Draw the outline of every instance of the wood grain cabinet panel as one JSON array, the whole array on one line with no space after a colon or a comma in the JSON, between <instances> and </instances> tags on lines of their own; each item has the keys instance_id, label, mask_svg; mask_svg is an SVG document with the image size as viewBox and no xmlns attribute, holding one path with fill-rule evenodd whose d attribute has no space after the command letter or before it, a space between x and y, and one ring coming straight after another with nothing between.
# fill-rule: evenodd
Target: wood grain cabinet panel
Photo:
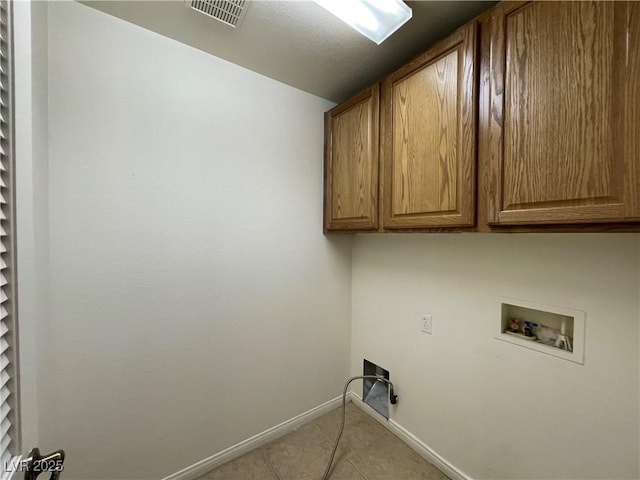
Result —
<instances>
[{"instance_id":1,"label":"wood grain cabinet panel","mask_svg":"<svg viewBox=\"0 0 640 480\"><path fill-rule=\"evenodd\" d=\"M476 23L472 22L458 31L385 79L382 84L381 151L383 170L383 209L382 222L385 229L472 226L475 220L476 102Z\"/></svg>"},{"instance_id":2,"label":"wood grain cabinet panel","mask_svg":"<svg viewBox=\"0 0 640 480\"><path fill-rule=\"evenodd\" d=\"M325 181L324 224L325 231L349 231L378 229L378 222L379 118L379 84L363 91L325 114Z\"/></svg>"},{"instance_id":3,"label":"wood grain cabinet panel","mask_svg":"<svg viewBox=\"0 0 640 480\"><path fill-rule=\"evenodd\" d=\"M497 225L618 222L640 220L639 182L640 144L640 4L633 2L533 2L500 4L493 11L491 22L491 52L489 133L490 183L488 223Z\"/></svg>"}]
</instances>

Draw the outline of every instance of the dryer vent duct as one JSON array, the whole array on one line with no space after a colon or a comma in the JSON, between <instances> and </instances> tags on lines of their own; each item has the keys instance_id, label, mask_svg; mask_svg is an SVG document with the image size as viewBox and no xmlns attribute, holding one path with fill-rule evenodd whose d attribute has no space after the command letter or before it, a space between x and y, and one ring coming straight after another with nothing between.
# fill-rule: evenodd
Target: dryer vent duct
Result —
<instances>
[{"instance_id":1,"label":"dryer vent duct","mask_svg":"<svg viewBox=\"0 0 640 480\"><path fill-rule=\"evenodd\" d=\"M363 393L362 398L364 402L379 413L385 418L389 419L389 386L386 382L382 382L368 378L363 380ZM363 358L363 375L379 375L389 380L390 376L389 371Z\"/></svg>"},{"instance_id":2,"label":"dryer vent duct","mask_svg":"<svg viewBox=\"0 0 640 480\"><path fill-rule=\"evenodd\" d=\"M235 28L239 27L246 13L248 2L247 0L186 0L186 5L192 9L202 13L225 24Z\"/></svg>"}]
</instances>

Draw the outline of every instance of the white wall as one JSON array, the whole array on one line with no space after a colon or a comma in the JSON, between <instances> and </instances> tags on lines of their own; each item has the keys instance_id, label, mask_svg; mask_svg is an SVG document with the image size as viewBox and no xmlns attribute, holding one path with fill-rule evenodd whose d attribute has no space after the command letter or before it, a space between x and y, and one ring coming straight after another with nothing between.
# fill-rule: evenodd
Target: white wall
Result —
<instances>
[{"instance_id":1,"label":"white wall","mask_svg":"<svg viewBox=\"0 0 640 480\"><path fill-rule=\"evenodd\" d=\"M65 479L157 479L174 472L324 402L337 395L349 369L350 315L350 240L321 235L323 113L331 103L276 82L77 3L51 2L49 6L50 282L50 378L47 386L42 449L65 448L68 456Z\"/></svg>"},{"instance_id":2,"label":"white wall","mask_svg":"<svg viewBox=\"0 0 640 480\"><path fill-rule=\"evenodd\" d=\"M637 234L445 235L412 235L358 236L353 244L352 297L352 374L361 373L363 357L388 368L401 398L392 418L456 467L474 479L518 479L639 478L639 325L640 259ZM586 311L585 364L580 365L494 339L500 317L494 296L504 296ZM419 334L418 313L433 314L433 335Z\"/></svg>"}]
</instances>

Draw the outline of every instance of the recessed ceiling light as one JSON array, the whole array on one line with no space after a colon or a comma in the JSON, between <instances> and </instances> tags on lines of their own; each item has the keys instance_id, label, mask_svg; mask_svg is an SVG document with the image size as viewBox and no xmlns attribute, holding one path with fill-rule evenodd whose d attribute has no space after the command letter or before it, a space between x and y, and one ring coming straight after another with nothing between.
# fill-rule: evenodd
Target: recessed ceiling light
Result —
<instances>
[{"instance_id":1,"label":"recessed ceiling light","mask_svg":"<svg viewBox=\"0 0 640 480\"><path fill-rule=\"evenodd\" d=\"M379 45L409 20L412 16L412 10L402 0L315 0L315 2Z\"/></svg>"}]
</instances>

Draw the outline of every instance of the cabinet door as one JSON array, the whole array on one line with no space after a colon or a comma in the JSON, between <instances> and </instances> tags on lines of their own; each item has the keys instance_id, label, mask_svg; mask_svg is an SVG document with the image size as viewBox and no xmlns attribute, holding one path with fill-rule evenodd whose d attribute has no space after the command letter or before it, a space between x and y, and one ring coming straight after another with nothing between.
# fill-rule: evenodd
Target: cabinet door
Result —
<instances>
[{"instance_id":1,"label":"cabinet door","mask_svg":"<svg viewBox=\"0 0 640 480\"><path fill-rule=\"evenodd\" d=\"M458 31L385 79L382 86L382 139L381 149L383 170L383 225L386 229L473 226L475 219L476 110L476 23L472 22Z\"/></svg>"},{"instance_id":2,"label":"cabinet door","mask_svg":"<svg viewBox=\"0 0 640 480\"><path fill-rule=\"evenodd\" d=\"M325 231L339 231L370 230L378 228L378 181L379 159L378 134L379 128L379 84L370 87L325 114L325 184L324 223Z\"/></svg>"},{"instance_id":3,"label":"cabinet door","mask_svg":"<svg viewBox=\"0 0 640 480\"><path fill-rule=\"evenodd\" d=\"M640 220L639 198L640 112L640 4L631 2L533 2L500 4L495 8L491 20L491 52L489 148L490 175L488 224L534 224L607 222Z\"/></svg>"}]
</instances>

